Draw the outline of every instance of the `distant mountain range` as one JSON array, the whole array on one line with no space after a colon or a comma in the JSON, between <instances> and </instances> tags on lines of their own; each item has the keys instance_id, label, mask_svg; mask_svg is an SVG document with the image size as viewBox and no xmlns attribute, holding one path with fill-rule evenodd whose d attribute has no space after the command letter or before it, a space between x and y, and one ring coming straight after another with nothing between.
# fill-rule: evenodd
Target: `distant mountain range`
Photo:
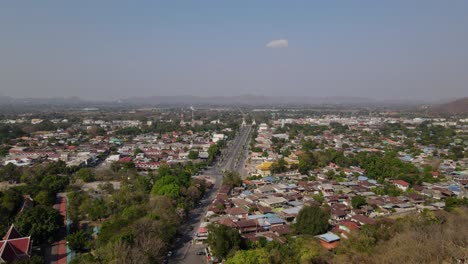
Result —
<instances>
[{"instance_id":1,"label":"distant mountain range","mask_svg":"<svg viewBox=\"0 0 468 264\"><path fill-rule=\"evenodd\" d=\"M279 106L290 105L357 105L363 106L390 105L417 105L427 103L423 101L397 100L376 100L367 98L359 97L331 96L333 97L289 96L273 96L251 95L242 95L238 96L212 96L208 97L196 96L157 96L142 98L132 98L120 100L121 103L150 105L155 104L168 105L166 104L181 105L230 105L257 106L275 105Z\"/></svg>"},{"instance_id":2,"label":"distant mountain range","mask_svg":"<svg viewBox=\"0 0 468 264\"><path fill-rule=\"evenodd\" d=\"M87 103L88 102L78 97L56 98L16 98L5 96L0 96L0 104L23 105L21 104L43 105L55 105L72 104L74 105Z\"/></svg>"},{"instance_id":3,"label":"distant mountain range","mask_svg":"<svg viewBox=\"0 0 468 264\"><path fill-rule=\"evenodd\" d=\"M464 97L464 98L459 99L444 103L436 105L433 106L429 108L429 112L437 114L452 114L456 115L461 114L468 114L468 97Z\"/></svg>"},{"instance_id":4,"label":"distant mountain range","mask_svg":"<svg viewBox=\"0 0 468 264\"><path fill-rule=\"evenodd\" d=\"M193 105L197 106L210 105L262 106L277 106L300 105L327 105L331 106L338 105L363 106L405 106L432 105L436 103L419 100L379 100L360 97L333 96L329 97L295 96L273 96L251 95L229 96L198 96L182 95L180 96L162 96L140 97L129 98L111 101L90 101L82 99L78 97L56 98L40 99L42 98L16 98L0 96L0 105L49 105L72 106L95 105L165 105Z\"/></svg>"}]
</instances>

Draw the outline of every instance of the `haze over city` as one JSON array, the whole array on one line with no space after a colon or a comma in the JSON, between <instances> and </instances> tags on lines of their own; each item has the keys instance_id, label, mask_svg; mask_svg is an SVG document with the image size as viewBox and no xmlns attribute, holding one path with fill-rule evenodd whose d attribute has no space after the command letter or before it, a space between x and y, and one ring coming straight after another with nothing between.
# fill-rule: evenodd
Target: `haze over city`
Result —
<instances>
[{"instance_id":1,"label":"haze over city","mask_svg":"<svg viewBox=\"0 0 468 264\"><path fill-rule=\"evenodd\" d=\"M247 94L278 96L301 96L322 97L337 96L387 99L435 100L468 96L466 85L468 81L468 1L344 1L339 3L330 1L200 1L74 1L14 1L0 3L0 96L27 98L41 98L77 96L90 100L113 100L121 98L169 95L232 96Z\"/></svg>"}]
</instances>

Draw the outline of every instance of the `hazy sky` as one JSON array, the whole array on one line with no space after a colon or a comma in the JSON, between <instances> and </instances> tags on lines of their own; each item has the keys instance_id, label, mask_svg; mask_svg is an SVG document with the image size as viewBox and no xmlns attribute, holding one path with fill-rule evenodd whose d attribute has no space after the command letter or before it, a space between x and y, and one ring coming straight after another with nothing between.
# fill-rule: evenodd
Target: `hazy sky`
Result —
<instances>
[{"instance_id":1,"label":"hazy sky","mask_svg":"<svg viewBox=\"0 0 468 264\"><path fill-rule=\"evenodd\" d=\"M242 94L308 96L348 96L397 99L433 99L468 96L468 1L395 0L389 1L271 1L169 0L107 1L103 0L55 1L29 1L16 0L0 2L0 95L16 97L51 97L78 96L88 99L111 99L160 95L238 95Z\"/></svg>"}]
</instances>

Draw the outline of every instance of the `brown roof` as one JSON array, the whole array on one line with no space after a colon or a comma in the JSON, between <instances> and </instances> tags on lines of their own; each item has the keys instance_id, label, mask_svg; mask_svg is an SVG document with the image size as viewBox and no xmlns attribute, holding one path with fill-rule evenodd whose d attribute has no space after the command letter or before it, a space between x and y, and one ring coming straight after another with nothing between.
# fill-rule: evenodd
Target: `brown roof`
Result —
<instances>
[{"instance_id":1,"label":"brown roof","mask_svg":"<svg viewBox=\"0 0 468 264\"><path fill-rule=\"evenodd\" d=\"M250 220L242 220L234 223L240 228L255 227L257 226L257 222L254 220L248 219Z\"/></svg>"},{"instance_id":2,"label":"brown roof","mask_svg":"<svg viewBox=\"0 0 468 264\"><path fill-rule=\"evenodd\" d=\"M235 207L228 209L227 212L229 215L239 215L248 214L248 211L240 207Z\"/></svg>"},{"instance_id":3,"label":"brown roof","mask_svg":"<svg viewBox=\"0 0 468 264\"><path fill-rule=\"evenodd\" d=\"M222 225L223 225L233 228L237 227L236 223L231 219L231 218L227 217L222 219L217 222Z\"/></svg>"},{"instance_id":4,"label":"brown roof","mask_svg":"<svg viewBox=\"0 0 468 264\"><path fill-rule=\"evenodd\" d=\"M279 235L285 235L291 233L291 230L289 225L280 225L276 226L272 226L269 230Z\"/></svg>"},{"instance_id":5,"label":"brown roof","mask_svg":"<svg viewBox=\"0 0 468 264\"><path fill-rule=\"evenodd\" d=\"M235 198L237 199L232 199L232 203L237 206L239 207L244 206L249 206L250 204L250 203L243 199L239 199Z\"/></svg>"},{"instance_id":6,"label":"brown roof","mask_svg":"<svg viewBox=\"0 0 468 264\"><path fill-rule=\"evenodd\" d=\"M345 216L346 216L346 212L342 210L338 209L334 209L336 210L332 210L331 213L333 215L338 217Z\"/></svg>"},{"instance_id":7,"label":"brown roof","mask_svg":"<svg viewBox=\"0 0 468 264\"><path fill-rule=\"evenodd\" d=\"M258 211L264 214L269 213L273 212L272 211L270 207L263 206L259 205L257 205L257 207Z\"/></svg>"},{"instance_id":8,"label":"brown roof","mask_svg":"<svg viewBox=\"0 0 468 264\"><path fill-rule=\"evenodd\" d=\"M357 214L359 215L355 215L350 219L353 221L357 222L361 224L375 224L375 220L363 215L361 215Z\"/></svg>"}]
</instances>

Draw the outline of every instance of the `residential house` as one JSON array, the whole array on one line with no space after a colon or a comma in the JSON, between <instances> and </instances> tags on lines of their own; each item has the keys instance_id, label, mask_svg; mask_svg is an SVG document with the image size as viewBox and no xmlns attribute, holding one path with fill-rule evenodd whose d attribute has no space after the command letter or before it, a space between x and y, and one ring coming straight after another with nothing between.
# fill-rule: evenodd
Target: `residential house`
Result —
<instances>
[{"instance_id":1,"label":"residential house","mask_svg":"<svg viewBox=\"0 0 468 264\"><path fill-rule=\"evenodd\" d=\"M336 248L338 246L340 239L340 237L330 232L324 234L316 236L320 240L320 244L325 248L329 250Z\"/></svg>"},{"instance_id":2,"label":"residential house","mask_svg":"<svg viewBox=\"0 0 468 264\"><path fill-rule=\"evenodd\" d=\"M391 182L398 188L402 190L402 191L406 191L408 189L410 184L408 182L401 180L392 180Z\"/></svg>"}]
</instances>

